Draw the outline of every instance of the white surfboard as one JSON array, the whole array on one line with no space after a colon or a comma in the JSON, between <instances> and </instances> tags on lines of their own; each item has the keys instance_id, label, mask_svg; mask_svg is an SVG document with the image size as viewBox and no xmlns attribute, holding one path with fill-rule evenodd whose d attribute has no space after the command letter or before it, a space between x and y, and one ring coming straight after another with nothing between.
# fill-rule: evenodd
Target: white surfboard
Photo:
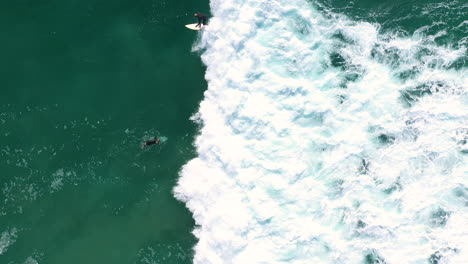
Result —
<instances>
[{"instance_id":1,"label":"white surfboard","mask_svg":"<svg viewBox=\"0 0 468 264\"><path fill-rule=\"evenodd\" d=\"M195 24L188 24L184 26L188 28L190 28L188 29L199 31L203 29L203 28L207 26L205 25L201 25L200 27L196 27L197 23L193 23Z\"/></svg>"}]
</instances>

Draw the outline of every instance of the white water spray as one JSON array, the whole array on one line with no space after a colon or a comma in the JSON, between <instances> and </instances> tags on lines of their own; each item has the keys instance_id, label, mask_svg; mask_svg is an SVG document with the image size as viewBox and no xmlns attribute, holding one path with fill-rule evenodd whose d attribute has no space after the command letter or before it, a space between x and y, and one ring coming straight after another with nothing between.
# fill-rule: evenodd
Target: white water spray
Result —
<instances>
[{"instance_id":1,"label":"white water spray","mask_svg":"<svg viewBox=\"0 0 468 264\"><path fill-rule=\"evenodd\" d=\"M380 34L377 25L354 22L340 16L324 16L303 0L238 1L220 0L211 2L213 17L201 40L200 46L205 49L202 58L207 67L208 90L196 116L203 128L196 141L198 156L183 167L175 194L192 212L197 225L195 233L199 241L195 249L194 263L426 263L434 259L442 263L463 263L468 257L468 153L467 71L450 69L451 63L467 52L437 46L427 38L416 35L406 39Z\"/></svg>"}]
</instances>

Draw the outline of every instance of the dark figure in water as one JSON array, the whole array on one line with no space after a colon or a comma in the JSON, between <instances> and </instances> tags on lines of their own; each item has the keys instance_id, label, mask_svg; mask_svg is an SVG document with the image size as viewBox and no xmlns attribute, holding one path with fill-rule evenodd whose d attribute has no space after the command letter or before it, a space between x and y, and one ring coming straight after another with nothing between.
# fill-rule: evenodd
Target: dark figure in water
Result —
<instances>
[{"instance_id":1,"label":"dark figure in water","mask_svg":"<svg viewBox=\"0 0 468 264\"><path fill-rule=\"evenodd\" d=\"M198 18L198 25L197 23L196 27L201 27L202 23L204 25L206 25L207 17L208 16L202 13L195 13L195 15L194 16Z\"/></svg>"},{"instance_id":2,"label":"dark figure in water","mask_svg":"<svg viewBox=\"0 0 468 264\"><path fill-rule=\"evenodd\" d=\"M142 149L146 147L147 146L158 144L159 144L160 140L156 137L154 139L146 141L141 147Z\"/></svg>"}]
</instances>

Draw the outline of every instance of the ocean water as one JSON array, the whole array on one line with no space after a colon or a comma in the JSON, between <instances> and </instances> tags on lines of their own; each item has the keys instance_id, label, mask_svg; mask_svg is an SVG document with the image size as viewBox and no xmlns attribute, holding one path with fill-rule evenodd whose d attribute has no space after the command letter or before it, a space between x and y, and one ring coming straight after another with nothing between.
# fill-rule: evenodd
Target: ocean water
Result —
<instances>
[{"instance_id":1,"label":"ocean water","mask_svg":"<svg viewBox=\"0 0 468 264\"><path fill-rule=\"evenodd\" d=\"M192 44L197 38L197 34L184 28L185 24L196 22L192 13L199 11L209 13L207 1L123 0L108 1L92 0L69 1L55 0L42 0L0 1L0 28L2 33L0 48L0 264L55 263L59 264L86 263L192 263L193 249L197 239L190 233L195 223L185 205L175 199L172 191L182 165L195 156L193 140L198 128L189 118L196 112L206 86L203 74L205 69L197 53L191 52ZM165 137L165 142L159 146L141 150L140 146L143 141L154 136Z\"/></svg>"},{"instance_id":2,"label":"ocean water","mask_svg":"<svg viewBox=\"0 0 468 264\"><path fill-rule=\"evenodd\" d=\"M193 233L197 239L193 263L289 263L468 263L468 82L467 58L468 24L468 3L462 0L444 1L401 1L211 0L212 19L193 47L207 67L205 75L208 86L197 113L191 117L201 127L195 141L197 156L183 166L174 193L192 213L196 225Z\"/></svg>"},{"instance_id":3,"label":"ocean water","mask_svg":"<svg viewBox=\"0 0 468 264\"><path fill-rule=\"evenodd\" d=\"M439 263L466 263L468 258L468 111L467 78L468 5L466 1L242 0L202 0L33 1L24 0L0 3L0 26L3 34L0 53L0 264L61 263ZM193 12L211 13L208 29L200 33L187 30L182 25L193 22ZM156 135L164 139L162 145L141 151L140 143Z\"/></svg>"}]
</instances>

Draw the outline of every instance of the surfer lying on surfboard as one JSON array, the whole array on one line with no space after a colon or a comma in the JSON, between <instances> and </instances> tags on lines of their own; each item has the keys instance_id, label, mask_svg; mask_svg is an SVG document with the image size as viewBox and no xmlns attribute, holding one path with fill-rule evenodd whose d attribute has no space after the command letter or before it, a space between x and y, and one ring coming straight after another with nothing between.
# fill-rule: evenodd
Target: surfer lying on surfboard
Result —
<instances>
[{"instance_id":1,"label":"surfer lying on surfboard","mask_svg":"<svg viewBox=\"0 0 468 264\"><path fill-rule=\"evenodd\" d=\"M197 23L196 27L201 27L202 23L204 25L206 25L207 19L207 15L206 15L202 13L195 13L195 15L194 16L198 18L198 25Z\"/></svg>"},{"instance_id":2,"label":"surfer lying on surfboard","mask_svg":"<svg viewBox=\"0 0 468 264\"><path fill-rule=\"evenodd\" d=\"M140 147L143 149L147 146L154 145L154 144L158 144L160 142L159 138L155 137L154 139L143 142L145 143Z\"/></svg>"}]
</instances>

